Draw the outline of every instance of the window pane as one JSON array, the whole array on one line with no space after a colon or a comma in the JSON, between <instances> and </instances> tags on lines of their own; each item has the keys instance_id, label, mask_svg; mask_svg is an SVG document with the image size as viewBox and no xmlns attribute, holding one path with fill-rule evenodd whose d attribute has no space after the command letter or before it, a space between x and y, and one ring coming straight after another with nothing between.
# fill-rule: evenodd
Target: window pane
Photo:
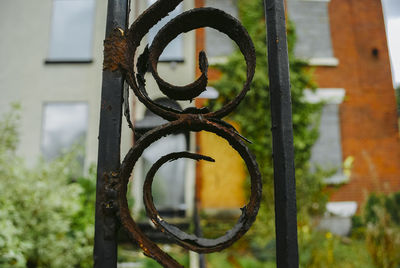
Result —
<instances>
[{"instance_id":1,"label":"window pane","mask_svg":"<svg viewBox=\"0 0 400 268\"><path fill-rule=\"evenodd\" d=\"M52 23L49 54L49 60L86 61L91 59L92 55L92 38L93 32L94 10L95 4L94 0L53 0L53 8Z\"/></svg>"},{"instance_id":2,"label":"window pane","mask_svg":"<svg viewBox=\"0 0 400 268\"><path fill-rule=\"evenodd\" d=\"M328 6L329 2L321 1L288 0L287 2L289 17L294 23L296 31L297 39L295 50L296 56L303 58L328 58L333 57L332 45L331 42Z\"/></svg>"},{"instance_id":3,"label":"window pane","mask_svg":"<svg viewBox=\"0 0 400 268\"><path fill-rule=\"evenodd\" d=\"M164 50L160 58L161 61L179 61L183 60L183 36L179 35L173 40L172 40ZM164 18L151 28L148 35L148 40L149 44L150 44L160 29L173 18L182 13L183 7L182 3L176 7L174 11L170 12L168 16ZM150 5L156 2L156 0L148 0L148 4Z\"/></svg>"},{"instance_id":4,"label":"window pane","mask_svg":"<svg viewBox=\"0 0 400 268\"><path fill-rule=\"evenodd\" d=\"M206 52L209 57L219 57L228 56L233 53L235 48L234 43L229 37L222 33L217 30L207 27L206 30ZM216 8L222 10L236 18L238 17L237 0L206 0L206 6Z\"/></svg>"},{"instance_id":5,"label":"window pane","mask_svg":"<svg viewBox=\"0 0 400 268\"><path fill-rule=\"evenodd\" d=\"M341 137L340 132L339 107L338 104L325 104L322 111L319 129L319 137L312 149L311 162L313 171L318 167L329 170L334 168L337 172L331 177L326 179L327 182L334 183L343 181L345 179L343 174L342 165Z\"/></svg>"},{"instance_id":6,"label":"window pane","mask_svg":"<svg viewBox=\"0 0 400 268\"><path fill-rule=\"evenodd\" d=\"M71 149L73 145L79 145L84 148L86 138L88 121L88 107L87 103L68 103L56 102L54 103L48 103L44 105L43 119L42 146L42 152L46 160L51 160L59 156L63 153ZM79 157L82 165L83 167L83 155Z\"/></svg>"},{"instance_id":7,"label":"window pane","mask_svg":"<svg viewBox=\"0 0 400 268\"><path fill-rule=\"evenodd\" d=\"M185 203L185 181L186 159L178 159L178 160L166 163L159 169L154 178L154 182L152 188L154 203L157 209L170 209L177 210L186 208ZM182 151L186 151L186 139L184 134L179 134L177 135L170 135L155 142L145 150L143 154L144 170L144 174L145 176L151 167L160 157L169 153Z\"/></svg>"}]
</instances>

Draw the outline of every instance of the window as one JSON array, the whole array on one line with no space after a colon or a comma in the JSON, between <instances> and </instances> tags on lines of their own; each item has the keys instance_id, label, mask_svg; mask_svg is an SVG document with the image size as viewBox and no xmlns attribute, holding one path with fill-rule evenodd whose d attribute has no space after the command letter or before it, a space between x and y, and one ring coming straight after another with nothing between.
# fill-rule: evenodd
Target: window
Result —
<instances>
[{"instance_id":1,"label":"window","mask_svg":"<svg viewBox=\"0 0 400 268\"><path fill-rule=\"evenodd\" d=\"M164 164L158 171L155 176L152 192L153 192L154 203L157 209L164 210L177 211L186 209L185 200L185 185L186 159L180 159ZM147 174L153 164L161 157L169 153L184 151L186 150L186 138L184 134L180 134L176 135L169 135L155 142L144 151L143 156L143 174Z\"/></svg>"},{"instance_id":2,"label":"window","mask_svg":"<svg viewBox=\"0 0 400 268\"><path fill-rule=\"evenodd\" d=\"M187 190L187 182L188 160L184 158L166 163L159 169L155 175L152 187L152 192L155 206L160 212L161 216L176 217L188 216L186 212L189 208L188 200L190 195ZM153 164L163 156L173 152L187 151L189 147L189 133L185 132L172 135L168 135L153 143L144 151L141 158L140 171L135 173L136 178L133 181L137 181L136 188L136 196L142 196L142 192L144 179ZM138 133L143 134L152 129L168 122L156 115L149 110L146 110L143 119L135 122L135 128ZM175 101L165 98L159 98L154 101L165 106L181 110L180 105ZM135 202L136 210L142 210L141 198L138 198L137 202Z\"/></svg>"},{"instance_id":3,"label":"window","mask_svg":"<svg viewBox=\"0 0 400 268\"><path fill-rule=\"evenodd\" d=\"M224 60L223 58L230 55L234 51L235 47L234 42L228 37L217 30L207 27L205 31L206 33L206 50L207 56L211 57L210 63L218 63L218 59L223 62ZM237 18L238 16L237 0L206 0L206 6L213 7L224 11L232 16Z\"/></svg>"},{"instance_id":4,"label":"window","mask_svg":"<svg viewBox=\"0 0 400 268\"><path fill-rule=\"evenodd\" d=\"M95 4L95 0L53 0L53 7L48 58L45 62L90 62L92 59L92 42Z\"/></svg>"},{"instance_id":5,"label":"window","mask_svg":"<svg viewBox=\"0 0 400 268\"><path fill-rule=\"evenodd\" d=\"M170 61L182 62L184 58L183 53L184 55L183 41L183 37L184 36L180 35L170 42L161 55L159 60L163 61L172 62ZM152 41L161 28L166 24L172 19L183 12L183 3L181 3L166 17L165 17L154 26L150 30L148 36L148 42L150 45ZM156 2L156 0L148 0L148 6Z\"/></svg>"},{"instance_id":6,"label":"window","mask_svg":"<svg viewBox=\"0 0 400 268\"><path fill-rule=\"evenodd\" d=\"M338 60L334 56L332 47L328 8L329 0L287 0L287 7L290 19L292 20L296 28L297 42L295 48L295 52L296 56L302 58L310 60L310 65L318 65L335 66L338 64Z\"/></svg>"},{"instance_id":7,"label":"window","mask_svg":"<svg viewBox=\"0 0 400 268\"><path fill-rule=\"evenodd\" d=\"M339 112L339 106L343 99L345 94L345 89L318 89L315 93L310 91L305 91L305 97L307 101L314 103L322 101L325 102L320 119L319 136L311 151L311 159L310 159L312 170L314 170L318 167L328 170L336 170L336 173L330 177L325 179L325 182L329 184L336 184L345 182L349 179L344 175L342 166L343 166L340 123Z\"/></svg>"},{"instance_id":8,"label":"window","mask_svg":"<svg viewBox=\"0 0 400 268\"><path fill-rule=\"evenodd\" d=\"M48 103L45 103L43 109L42 134L42 151L43 155L46 160L52 160L66 152L68 152L75 144L80 149L78 153L78 159L82 168L84 163L84 147L87 133L88 117L88 107L87 103L81 102L52 102Z\"/></svg>"}]
</instances>

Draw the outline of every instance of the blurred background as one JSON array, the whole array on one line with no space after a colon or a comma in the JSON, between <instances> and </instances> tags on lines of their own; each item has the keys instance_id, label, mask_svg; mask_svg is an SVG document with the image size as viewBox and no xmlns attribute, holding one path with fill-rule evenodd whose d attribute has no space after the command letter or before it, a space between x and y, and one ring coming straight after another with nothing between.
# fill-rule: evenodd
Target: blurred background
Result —
<instances>
[{"instance_id":1,"label":"blurred background","mask_svg":"<svg viewBox=\"0 0 400 268\"><path fill-rule=\"evenodd\" d=\"M286 0L292 98L298 211L299 254L301 267L400 267L400 158L399 128L400 66L400 2L396 0ZM95 188L103 54L107 1L83 0L1 0L0 5L0 138L0 267L91 267L94 229ZM241 20L253 39L257 55L257 67L251 90L235 112L225 119L254 143L249 146L256 156L263 176L263 199L258 218L248 233L229 249L202 257L173 246L170 238L156 230L145 216L142 198L143 180L151 165L164 154L184 150L196 151L214 158L216 163L197 162L182 159L163 166L156 175L153 190L155 204L161 215L187 232L194 232L197 222L205 237L216 237L223 234L235 224L249 196L248 173L240 157L225 140L209 132L182 133L165 137L150 146L135 166L128 196L133 216L148 236L187 267L201 267L201 258L207 267L275 267L275 250L272 151L267 53L263 0L185 0L167 17L152 28L141 44L140 53L165 23L182 12L196 7L209 6L221 9ZM200 73L198 66L198 54L202 49L206 52L210 66L208 89L193 102L172 101L162 94L150 74L145 75L149 97L166 106L182 109L192 106L207 106L215 111L240 91L246 76L246 64L236 45L226 35L209 28L186 33L175 38L164 51L157 67L164 80L177 85L184 85L195 80ZM120 231L119 267L160 267L130 244L125 233ZM134 96L130 96L131 115L137 133L144 133L166 122L148 110ZM133 146L135 138L124 120L122 128L121 158ZM130 23L152 4L156 0L131 0ZM201 216L199 222L194 220L197 209Z\"/></svg>"}]
</instances>

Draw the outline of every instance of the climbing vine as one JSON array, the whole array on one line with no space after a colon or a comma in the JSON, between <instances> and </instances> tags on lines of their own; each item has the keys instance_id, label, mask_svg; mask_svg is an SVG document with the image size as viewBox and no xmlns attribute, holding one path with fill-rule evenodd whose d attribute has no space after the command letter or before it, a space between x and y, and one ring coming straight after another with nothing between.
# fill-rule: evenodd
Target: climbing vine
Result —
<instances>
[{"instance_id":1,"label":"climbing vine","mask_svg":"<svg viewBox=\"0 0 400 268\"><path fill-rule=\"evenodd\" d=\"M256 49L257 59L256 71L251 89L231 119L239 123L243 135L252 141L251 149L255 154L261 170L263 179L263 196L262 205L257 220L250 233L252 243L264 247L269 240L265 237L274 238L273 170L271 121L270 108L266 36L263 1L258 0L238 0L240 18L253 40ZM294 140L298 206L299 214L298 219L300 225L307 223L311 214L318 213L323 210L325 198L322 192L323 185L318 174L309 174L309 161L312 147L318 136L318 121L321 104L312 104L305 101L303 95L305 88L314 89L316 86L312 79L312 74L305 61L295 58L293 50L296 39L294 25L289 22L287 31L288 37L292 104L293 116ZM222 77L213 85L220 93L220 98L212 103L215 109L234 97L241 88L246 76L246 66L240 51L235 51L228 59L226 63L214 66L221 71Z\"/></svg>"}]
</instances>

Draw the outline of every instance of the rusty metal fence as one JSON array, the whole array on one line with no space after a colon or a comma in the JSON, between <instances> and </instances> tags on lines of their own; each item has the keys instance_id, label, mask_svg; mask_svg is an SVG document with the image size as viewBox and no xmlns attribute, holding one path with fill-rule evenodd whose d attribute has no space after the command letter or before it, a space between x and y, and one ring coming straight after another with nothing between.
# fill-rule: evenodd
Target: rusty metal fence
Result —
<instances>
[{"instance_id":1,"label":"rusty metal fence","mask_svg":"<svg viewBox=\"0 0 400 268\"><path fill-rule=\"evenodd\" d=\"M151 6L128 27L130 0L108 0L108 7L106 37L104 44L104 60L99 137L94 258L96 268L103 267L117 267L117 235L119 227L123 227L131 240L141 248L145 255L154 259L165 267L182 267L173 258L162 250L142 232L132 217L127 202L127 187L134 165L147 147L162 137L184 131L198 132L203 131L211 132L227 140L244 160L251 178L251 194L248 202L235 226L223 236L215 239L209 239L186 233L163 219L154 206L151 190L154 175L164 163L182 158L206 161L215 161L210 157L185 151L170 153L160 158L151 168L146 176L143 189L144 204L148 216L158 229L168 234L180 246L199 253L207 253L219 251L228 247L245 234L255 220L260 205L261 195L261 176L255 158L246 145L247 140L222 118L232 112L250 90L256 64L255 50L251 39L246 30L237 19L222 11L211 7L197 8L184 12L173 19L158 32L151 44L138 58L135 53L143 38L156 23L174 9L184 0L159 0ZM180 110L167 107L150 99L147 93L144 75L150 71L163 94L174 100L191 100L206 90L208 63L204 52L199 53L199 67L202 75L191 84L184 86L176 86L165 81L158 75L157 64L160 56L169 42L182 33L203 27L211 27L224 33L237 44L247 63L247 76L242 89L235 98L216 111L211 111L206 108L191 108ZM273 150L274 163L277 267L298 267L296 204L290 89L284 6L283 0L265 0L264 5L267 19L269 72L272 116ZM121 126L124 114L129 126L135 131L129 115L129 87L146 108L169 122L145 133L138 138L121 163L120 154Z\"/></svg>"}]
</instances>

